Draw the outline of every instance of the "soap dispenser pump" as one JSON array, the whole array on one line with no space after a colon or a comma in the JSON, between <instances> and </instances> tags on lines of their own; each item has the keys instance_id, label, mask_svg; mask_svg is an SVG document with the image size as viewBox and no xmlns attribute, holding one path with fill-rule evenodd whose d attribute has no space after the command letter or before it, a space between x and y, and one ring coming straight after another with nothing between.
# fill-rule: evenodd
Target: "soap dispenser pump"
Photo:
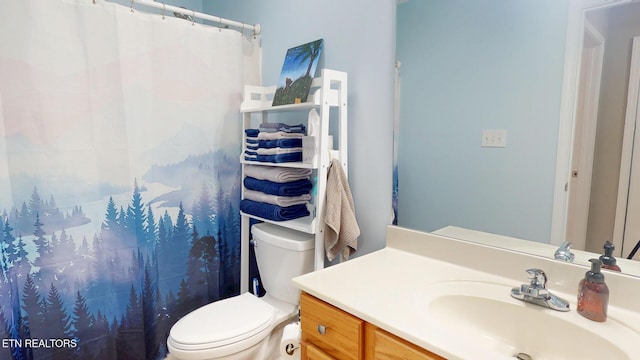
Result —
<instances>
[{"instance_id":1,"label":"soap dispenser pump","mask_svg":"<svg viewBox=\"0 0 640 360\"><path fill-rule=\"evenodd\" d=\"M606 241L604 245L604 254L599 258L602 262L602 269L607 269L609 270L621 272L621 268L616 264L616 258L612 255L615 248L615 245L610 241Z\"/></svg>"},{"instance_id":2,"label":"soap dispenser pump","mask_svg":"<svg viewBox=\"0 0 640 360\"><path fill-rule=\"evenodd\" d=\"M577 312L581 315L593 321L602 322L606 321L609 295L609 289L605 282L604 276L601 271L602 262L598 259L590 259L591 264L591 270L585 273L585 278L579 282L577 301Z\"/></svg>"}]
</instances>

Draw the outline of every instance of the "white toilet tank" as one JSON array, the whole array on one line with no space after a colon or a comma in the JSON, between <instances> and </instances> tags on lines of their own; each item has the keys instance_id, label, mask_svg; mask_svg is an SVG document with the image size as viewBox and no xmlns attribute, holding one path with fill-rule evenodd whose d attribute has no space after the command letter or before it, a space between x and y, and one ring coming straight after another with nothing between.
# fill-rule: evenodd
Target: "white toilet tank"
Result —
<instances>
[{"instance_id":1,"label":"white toilet tank","mask_svg":"<svg viewBox=\"0 0 640 360\"><path fill-rule=\"evenodd\" d=\"M297 305L299 301L299 289L292 285L291 279L314 270L314 253L315 237L311 234L304 233L268 223L260 223L252 226L252 233L255 246L256 259L263 286L269 295L290 304Z\"/></svg>"}]
</instances>

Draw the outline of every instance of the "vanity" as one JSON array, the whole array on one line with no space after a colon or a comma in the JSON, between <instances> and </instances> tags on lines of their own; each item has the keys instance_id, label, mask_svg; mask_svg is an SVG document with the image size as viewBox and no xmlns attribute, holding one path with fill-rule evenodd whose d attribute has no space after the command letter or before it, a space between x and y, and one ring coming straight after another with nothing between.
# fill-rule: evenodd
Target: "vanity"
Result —
<instances>
[{"instance_id":1,"label":"vanity","mask_svg":"<svg viewBox=\"0 0 640 360\"><path fill-rule=\"evenodd\" d=\"M599 323L588 320L576 313L576 293L578 283L588 269L582 266L463 240L455 240L439 235L388 226L386 248L334 266L298 277L292 280L301 290L302 359L417 359L568 359L585 358L640 359L640 291L640 279L623 274L604 272L610 292L607 322ZM510 296L511 289L527 282L526 271L533 268L544 270L548 279L547 290L571 303L569 312L561 312L517 300Z\"/></svg>"},{"instance_id":2,"label":"vanity","mask_svg":"<svg viewBox=\"0 0 640 360\"><path fill-rule=\"evenodd\" d=\"M378 327L344 311L307 293L301 293L302 353L302 359L313 360L347 359L354 360L363 359L370 360L388 358L410 359L421 360L434 360L443 358L427 350L421 348Z\"/></svg>"}]
</instances>

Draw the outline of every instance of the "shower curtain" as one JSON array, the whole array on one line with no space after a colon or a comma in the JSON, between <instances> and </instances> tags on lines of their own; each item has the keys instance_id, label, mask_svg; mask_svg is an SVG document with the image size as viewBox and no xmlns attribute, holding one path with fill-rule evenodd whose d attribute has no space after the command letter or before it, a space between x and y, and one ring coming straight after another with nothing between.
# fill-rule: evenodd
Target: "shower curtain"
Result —
<instances>
[{"instance_id":1,"label":"shower curtain","mask_svg":"<svg viewBox=\"0 0 640 360\"><path fill-rule=\"evenodd\" d=\"M0 4L0 359L162 359L167 355L166 338L170 327L182 316L201 305L239 293L239 226L241 123L239 108L244 84L260 84L260 40L237 31L203 25L164 14L152 14L99 0L6 0Z\"/></svg>"}]
</instances>

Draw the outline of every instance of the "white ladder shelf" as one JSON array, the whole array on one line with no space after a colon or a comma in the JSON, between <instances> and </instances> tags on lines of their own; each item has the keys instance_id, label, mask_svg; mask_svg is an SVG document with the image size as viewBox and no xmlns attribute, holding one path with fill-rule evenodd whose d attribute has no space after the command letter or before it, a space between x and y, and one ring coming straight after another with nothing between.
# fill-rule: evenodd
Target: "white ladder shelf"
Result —
<instances>
[{"instance_id":1,"label":"white ladder shelf","mask_svg":"<svg viewBox=\"0 0 640 360\"><path fill-rule=\"evenodd\" d=\"M244 180L244 164L252 164L266 166L278 166L302 168L309 168L314 170L314 178L318 180L315 185L316 191L312 201L314 206L310 216L288 221L271 221L241 212L241 276L240 289L241 293L247 292L249 284L249 254L250 220L251 218L315 235L315 245L314 270L324 269L325 252L324 247L324 209L327 174L332 156L328 150L320 151L320 149L328 149L334 147L329 142L331 115L337 113L337 129L333 129L333 135L338 137L338 148L331 152L342 164L344 170L348 175L347 128L347 73L323 68L320 77L314 78L312 82L308 102L277 106L271 106L272 100L276 90L276 86L245 86L244 100L241 105L241 111L243 115L243 130L251 128L253 122L268 122L268 114L282 112L298 112L303 113L313 108L317 109L320 116L320 133L315 150L317 157L317 163L292 162L288 163L271 163L248 161L241 154L241 162L243 166L242 176ZM243 140L243 154L246 145ZM244 199L244 186L242 192ZM338 110L332 112L332 108Z\"/></svg>"}]
</instances>

